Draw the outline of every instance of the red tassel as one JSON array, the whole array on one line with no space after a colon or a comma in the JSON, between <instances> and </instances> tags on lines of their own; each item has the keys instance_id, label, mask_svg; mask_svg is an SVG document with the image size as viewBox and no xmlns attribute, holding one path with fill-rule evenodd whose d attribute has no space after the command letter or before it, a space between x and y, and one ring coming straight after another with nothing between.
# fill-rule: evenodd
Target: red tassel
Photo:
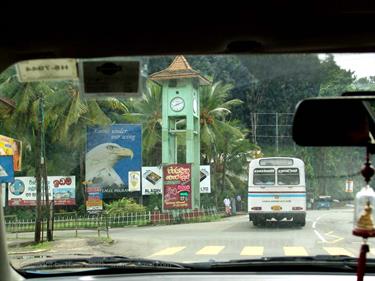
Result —
<instances>
[{"instance_id":1,"label":"red tassel","mask_svg":"<svg viewBox=\"0 0 375 281\"><path fill-rule=\"evenodd\" d=\"M362 244L359 257L358 259L357 276L357 281L363 281L366 265L366 256L369 251L369 245L367 244Z\"/></svg>"}]
</instances>

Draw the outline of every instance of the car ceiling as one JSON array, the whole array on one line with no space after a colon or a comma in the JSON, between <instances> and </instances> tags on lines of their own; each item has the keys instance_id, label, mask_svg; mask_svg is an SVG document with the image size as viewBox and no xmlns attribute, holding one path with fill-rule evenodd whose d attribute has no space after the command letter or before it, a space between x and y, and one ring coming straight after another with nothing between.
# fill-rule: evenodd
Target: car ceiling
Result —
<instances>
[{"instance_id":1,"label":"car ceiling","mask_svg":"<svg viewBox=\"0 0 375 281\"><path fill-rule=\"evenodd\" d=\"M310 4L306 1L298 4L294 1L267 1L260 3L250 1L250 4L221 4L217 2L209 9L193 4L189 7L170 5L167 10L155 2L152 6L143 1L138 9L134 6L127 10L101 6L90 12L84 9L59 8L53 12L28 12L27 8L15 18L13 14L7 14L1 18L0 55L0 71L16 61L39 58L69 57L80 58L135 55L188 54L262 53L309 52L373 52L375 48L375 3L369 2L334 1L327 3L316 1ZM48 21L52 16L53 21Z\"/></svg>"}]
</instances>

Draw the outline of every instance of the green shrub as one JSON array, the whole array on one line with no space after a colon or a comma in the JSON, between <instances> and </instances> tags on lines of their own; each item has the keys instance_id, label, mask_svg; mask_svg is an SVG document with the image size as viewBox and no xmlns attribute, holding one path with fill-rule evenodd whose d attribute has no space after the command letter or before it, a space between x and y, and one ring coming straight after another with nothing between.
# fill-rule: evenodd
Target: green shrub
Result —
<instances>
[{"instance_id":1,"label":"green shrub","mask_svg":"<svg viewBox=\"0 0 375 281\"><path fill-rule=\"evenodd\" d=\"M106 210L108 214L114 214L133 213L141 213L146 212L146 208L143 206L137 203L132 199L126 198L122 198L122 199L114 201L108 204L105 204L105 210Z\"/></svg>"},{"instance_id":2,"label":"green shrub","mask_svg":"<svg viewBox=\"0 0 375 281\"><path fill-rule=\"evenodd\" d=\"M147 196L146 195L144 201L144 205L146 206L148 211L154 211L155 209L156 208L161 211L162 209L162 195L160 194L151 194Z\"/></svg>"}]
</instances>

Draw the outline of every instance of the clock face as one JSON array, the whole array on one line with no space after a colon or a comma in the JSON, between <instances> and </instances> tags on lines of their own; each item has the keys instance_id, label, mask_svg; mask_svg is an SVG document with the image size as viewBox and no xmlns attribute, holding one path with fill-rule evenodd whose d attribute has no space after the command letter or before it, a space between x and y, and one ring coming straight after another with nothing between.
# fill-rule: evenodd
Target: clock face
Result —
<instances>
[{"instance_id":1,"label":"clock face","mask_svg":"<svg viewBox=\"0 0 375 281\"><path fill-rule=\"evenodd\" d=\"M196 98L194 98L193 101L193 112L196 113L197 113L198 109L198 103Z\"/></svg>"},{"instance_id":2,"label":"clock face","mask_svg":"<svg viewBox=\"0 0 375 281\"><path fill-rule=\"evenodd\" d=\"M178 112L183 110L185 106L185 103L183 99L179 97L175 97L177 98L173 98L170 103L170 106L173 111Z\"/></svg>"}]
</instances>

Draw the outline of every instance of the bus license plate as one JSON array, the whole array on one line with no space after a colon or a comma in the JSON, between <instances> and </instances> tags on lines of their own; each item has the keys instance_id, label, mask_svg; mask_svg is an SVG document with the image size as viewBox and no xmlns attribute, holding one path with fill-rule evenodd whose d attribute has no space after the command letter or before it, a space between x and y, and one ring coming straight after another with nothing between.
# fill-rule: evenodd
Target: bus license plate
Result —
<instances>
[{"instance_id":1,"label":"bus license plate","mask_svg":"<svg viewBox=\"0 0 375 281\"><path fill-rule=\"evenodd\" d=\"M282 207L278 205L275 205L270 208L274 211L278 211L282 210Z\"/></svg>"}]
</instances>

